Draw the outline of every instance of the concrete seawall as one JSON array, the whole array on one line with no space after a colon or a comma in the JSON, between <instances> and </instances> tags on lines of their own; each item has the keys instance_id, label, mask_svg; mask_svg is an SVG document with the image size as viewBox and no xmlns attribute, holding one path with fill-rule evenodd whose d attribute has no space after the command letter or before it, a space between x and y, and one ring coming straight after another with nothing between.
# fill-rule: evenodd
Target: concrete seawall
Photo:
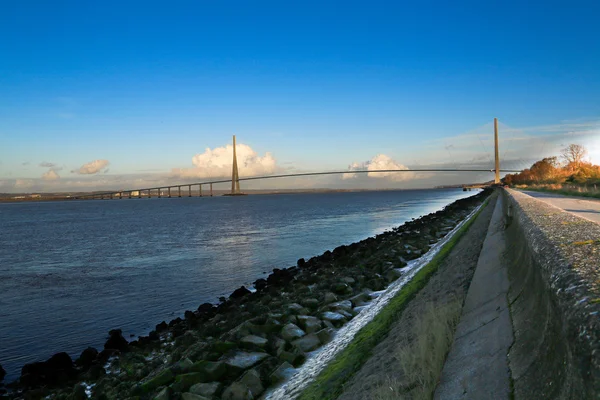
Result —
<instances>
[{"instance_id":1,"label":"concrete seawall","mask_svg":"<svg viewBox=\"0 0 600 400\"><path fill-rule=\"evenodd\" d=\"M506 227L506 260L510 285L508 296L514 333L514 342L508 354L509 366L513 383L513 394L516 399L550 398L555 399L600 399L600 225L588 221L515 191L505 190L504 214Z\"/></svg>"}]
</instances>

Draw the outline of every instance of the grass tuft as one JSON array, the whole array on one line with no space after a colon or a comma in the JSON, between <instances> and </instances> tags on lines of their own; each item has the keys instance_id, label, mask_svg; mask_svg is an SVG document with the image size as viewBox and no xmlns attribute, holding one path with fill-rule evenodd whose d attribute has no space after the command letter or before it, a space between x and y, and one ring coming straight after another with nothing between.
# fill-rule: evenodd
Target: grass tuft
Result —
<instances>
[{"instance_id":1,"label":"grass tuft","mask_svg":"<svg viewBox=\"0 0 600 400\"><path fill-rule=\"evenodd\" d=\"M370 358L372 349L387 335L393 322L397 320L403 310L410 300L424 287L454 246L469 228L487 204L487 199L478 212L459 229L455 235L447 242L429 264L423 267L375 317L372 321L361 329L347 347L339 353L336 357L299 396L298 400L327 400L337 398L343 390L343 386L366 361Z\"/></svg>"},{"instance_id":2,"label":"grass tuft","mask_svg":"<svg viewBox=\"0 0 600 400\"><path fill-rule=\"evenodd\" d=\"M379 387L374 391L373 400L395 400L403 398L408 395L412 400L428 400L432 398L447 355L453 341L455 329L460 319L462 307L462 301L454 300L446 304L440 305L428 304L423 314L413 327L415 340L411 345L398 350L397 356L403 372L403 382L391 379L386 384Z\"/></svg>"}]
</instances>

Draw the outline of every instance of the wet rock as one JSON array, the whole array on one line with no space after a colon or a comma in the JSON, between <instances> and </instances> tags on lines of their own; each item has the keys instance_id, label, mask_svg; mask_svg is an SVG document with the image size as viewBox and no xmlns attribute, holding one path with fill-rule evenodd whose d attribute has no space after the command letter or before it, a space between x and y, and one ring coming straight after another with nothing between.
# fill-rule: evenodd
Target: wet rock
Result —
<instances>
[{"instance_id":1,"label":"wet rock","mask_svg":"<svg viewBox=\"0 0 600 400\"><path fill-rule=\"evenodd\" d=\"M89 347L82 352L80 356L76 361L75 364L85 369L89 368L95 361L98 356L98 352L95 348Z\"/></svg>"},{"instance_id":2,"label":"wet rock","mask_svg":"<svg viewBox=\"0 0 600 400\"><path fill-rule=\"evenodd\" d=\"M106 375L106 371L104 367L96 364L91 366L88 371L87 374L88 379L92 380L93 381L98 379L105 375Z\"/></svg>"},{"instance_id":3,"label":"wet rock","mask_svg":"<svg viewBox=\"0 0 600 400\"><path fill-rule=\"evenodd\" d=\"M183 359L177 362L172 368L173 372L177 374L185 373L191 370L194 365L194 363L188 358L183 358Z\"/></svg>"},{"instance_id":4,"label":"wet rock","mask_svg":"<svg viewBox=\"0 0 600 400\"><path fill-rule=\"evenodd\" d=\"M388 283L391 283L395 281L399 278L400 278L402 274L399 270L392 268L385 273L385 278Z\"/></svg>"},{"instance_id":5,"label":"wet rock","mask_svg":"<svg viewBox=\"0 0 600 400\"><path fill-rule=\"evenodd\" d=\"M349 300L345 300L343 301L337 302L330 305L329 307L334 310L338 310L351 311L352 309L352 302Z\"/></svg>"},{"instance_id":6,"label":"wet rock","mask_svg":"<svg viewBox=\"0 0 600 400\"><path fill-rule=\"evenodd\" d=\"M341 282L343 283L338 283L333 286L332 289L334 293L339 294L346 294L352 291L349 285L345 283Z\"/></svg>"},{"instance_id":7,"label":"wet rock","mask_svg":"<svg viewBox=\"0 0 600 400\"><path fill-rule=\"evenodd\" d=\"M248 335L241 338L239 342L241 347L253 350L256 349L263 349L267 346L268 340L264 338L254 335Z\"/></svg>"},{"instance_id":8,"label":"wet rock","mask_svg":"<svg viewBox=\"0 0 600 400\"><path fill-rule=\"evenodd\" d=\"M204 303L200 305L197 310L200 313L212 313L214 310L214 306L210 303Z\"/></svg>"},{"instance_id":9,"label":"wet rock","mask_svg":"<svg viewBox=\"0 0 600 400\"><path fill-rule=\"evenodd\" d=\"M155 400L171 400L172 394L172 389L169 387L167 387L163 389L152 399Z\"/></svg>"},{"instance_id":10,"label":"wet rock","mask_svg":"<svg viewBox=\"0 0 600 400\"><path fill-rule=\"evenodd\" d=\"M282 351L280 355L278 356L280 360L285 361L291 364L295 367L297 367L304 363L306 359L306 358L305 354L297 349L295 349L291 351Z\"/></svg>"},{"instance_id":11,"label":"wet rock","mask_svg":"<svg viewBox=\"0 0 600 400\"><path fill-rule=\"evenodd\" d=\"M324 304L329 304L338 301L338 299L336 295L330 292L326 292L324 295Z\"/></svg>"},{"instance_id":12,"label":"wet rock","mask_svg":"<svg viewBox=\"0 0 600 400\"><path fill-rule=\"evenodd\" d=\"M186 392L189 388L195 384L199 383L203 383L207 377L203 373L195 372L190 373L182 374L175 377L175 381L172 385L173 389L178 392Z\"/></svg>"},{"instance_id":13,"label":"wet rock","mask_svg":"<svg viewBox=\"0 0 600 400\"><path fill-rule=\"evenodd\" d=\"M300 269L301 268L305 267L306 263L305 259L304 258L300 258L299 260L298 258L297 265Z\"/></svg>"},{"instance_id":14,"label":"wet rock","mask_svg":"<svg viewBox=\"0 0 600 400\"><path fill-rule=\"evenodd\" d=\"M262 278L261 278L259 279L258 279L253 283L255 288L258 290L256 291L260 291L266 288L267 284L267 280Z\"/></svg>"},{"instance_id":15,"label":"wet rock","mask_svg":"<svg viewBox=\"0 0 600 400\"><path fill-rule=\"evenodd\" d=\"M71 400L87 400L87 396L85 387L81 384L76 384L71 395Z\"/></svg>"},{"instance_id":16,"label":"wet rock","mask_svg":"<svg viewBox=\"0 0 600 400\"><path fill-rule=\"evenodd\" d=\"M322 327L322 322L318 318L311 316L307 316L304 315L296 317L301 328L307 333L312 333L317 331L321 329Z\"/></svg>"},{"instance_id":17,"label":"wet rock","mask_svg":"<svg viewBox=\"0 0 600 400\"><path fill-rule=\"evenodd\" d=\"M252 293L249 290L243 286L241 286L241 287L235 290L229 297L232 299L238 299L248 295Z\"/></svg>"},{"instance_id":18,"label":"wet rock","mask_svg":"<svg viewBox=\"0 0 600 400\"><path fill-rule=\"evenodd\" d=\"M160 322L162 323L157 324L155 328L156 332L163 332L167 330L169 326L168 325L165 321Z\"/></svg>"},{"instance_id":19,"label":"wet rock","mask_svg":"<svg viewBox=\"0 0 600 400\"><path fill-rule=\"evenodd\" d=\"M336 312L327 311L327 312L322 313L322 318L323 320L331 322L334 326L338 326L338 327L344 324L347 320L345 316L340 313Z\"/></svg>"},{"instance_id":20,"label":"wet rock","mask_svg":"<svg viewBox=\"0 0 600 400\"><path fill-rule=\"evenodd\" d=\"M214 362L208 361L201 361L194 363L190 370L190 371L199 373L203 374L203 378L200 382L204 383L219 380L226 372L226 367L224 362L218 361Z\"/></svg>"},{"instance_id":21,"label":"wet rock","mask_svg":"<svg viewBox=\"0 0 600 400\"><path fill-rule=\"evenodd\" d=\"M310 298L303 300L302 303L304 306L312 310L314 310L318 308L320 304L320 302L315 298Z\"/></svg>"},{"instance_id":22,"label":"wet rock","mask_svg":"<svg viewBox=\"0 0 600 400\"><path fill-rule=\"evenodd\" d=\"M214 396L217 396L221 389L223 385L219 382L211 382L209 383L199 383L192 386L189 390L190 393L210 398Z\"/></svg>"},{"instance_id":23,"label":"wet rock","mask_svg":"<svg viewBox=\"0 0 600 400\"><path fill-rule=\"evenodd\" d=\"M297 303L292 303L287 306L287 312L294 315L302 314L307 312L307 310L299 304Z\"/></svg>"},{"instance_id":24,"label":"wet rock","mask_svg":"<svg viewBox=\"0 0 600 400\"><path fill-rule=\"evenodd\" d=\"M293 366L289 363L284 361L269 377L269 382L274 385L287 379L293 374L294 370Z\"/></svg>"},{"instance_id":25,"label":"wet rock","mask_svg":"<svg viewBox=\"0 0 600 400\"><path fill-rule=\"evenodd\" d=\"M196 394L188 392L184 393L182 393L181 398L183 400L210 400L209 398Z\"/></svg>"},{"instance_id":26,"label":"wet rock","mask_svg":"<svg viewBox=\"0 0 600 400\"><path fill-rule=\"evenodd\" d=\"M0 380L1 382L6 375L6 372L0 364Z\"/></svg>"},{"instance_id":27,"label":"wet rock","mask_svg":"<svg viewBox=\"0 0 600 400\"><path fill-rule=\"evenodd\" d=\"M250 391L254 399L256 399L265 391L260 378L260 375L255 369L251 369L244 374L237 382L247 387ZM225 392L223 398L225 398Z\"/></svg>"},{"instance_id":28,"label":"wet rock","mask_svg":"<svg viewBox=\"0 0 600 400\"><path fill-rule=\"evenodd\" d=\"M225 390L221 398L221 399L226 400L254 400L252 393L249 388L245 385L238 382L234 382L227 388Z\"/></svg>"},{"instance_id":29,"label":"wet rock","mask_svg":"<svg viewBox=\"0 0 600 400\"><path fill-rule=\"evenodd\" d=\"M305 335L305 332L293 323L289 323L282 328L281 335L283 339L287 341L291 341L299 338Z\"/></svg>"},{"instance_id":30,"label":"wet rock","mask_svg":"<svg viewBox=\"0 0 600 400\"><path fill-rule=\"evenodd\" d=\"M270 353L279 356L281 352L285 350L286 345L286 341L280 338L276 337L272 337L269 341L268 348Z\"/></svg>"},{"instance_id":31,"label":"wet rock","mask_svg":"<svg viewBox=\"0 0 600 400\"><path fill-rule=\"evenodd\" d=\"M340 280L344 283L349 284L347 285L352 285L356 283L355 279L351 277L344 277Z\"/></svg>"},{"instance_id":32,"label":"wet rock","mask_svg":"<svg viewBox=\"0 0 600 400\"><path fill-rule=\"evenodd\" d=\"M226 373L229 376L239 376L243 371L252 367L260 362L269 356L268 354L260 352L238 352L238 353L226 360L225 359Z\"/></svg>"},{"instance_id":33,"label":"wet rock","mask_svg":"<svg viewBox=\"0 0 600 400\"><path fill-rule=\"evenodd\" d=\"M128 347L128 343L126 339L122 335L121 329L114 329L109 332L109 338L104 345L104 349L118 350L121 352L127 351Z\"/></svg>"},{"instance_id":34,"label":"wet rock","mask_svg":"<svg viewBox=\"0 0 600 400\"><path fill-rule=\"evenodd\" d=\"M352 303L352 307L364 306L367 305L371 298L368 293L363 292L349 299Z\"/></svg>"},{"instance_id":35,"label":"wet rock","mask_svg":"<svg viewBox=\"0 0 600 400\"><path fill-rule=\"evenodd\" d=\"M324 328L316 333L317 336L322 344L326 344L332 340L335 333L335 330L331 328Z\"/></svg>"},{"instance_id":36,"label":"wet rock","mask_svg":"<svg viewBox=\"0 0 600 400\"><path fill-rule=\"evenodd\" d=\"M310 333L303 337L292 342L292 345L298 348L304 352L309 352L314 350L318 348L321 344L318 336L314 333Z\"/></svg>"},{"instance_id":37,"label":"wet rock","mask_svg":"<svg viewBox=\"0 0 600 400\"><path fill-rule=\"evenodd\" d=\"M22 368L20 382L27 387L35 387L44 385L53 386L64 383L74 378L77 374L70 356L66 353L62 352L56 354L46 361L27 364Z\"/></svg>"},{"instance_id":38,"label":"wet rock","mask_svg":"<svg viewBox=\"0 0 600 400\"><path fill-rule=\"evenodd\" d=\"M149 379L140 385L141 391L143 393L149 393L161 386L165 386L170 384L174 381L175 377L171 369L165 369L153 377Z\"/></svg>"}]
</instances>

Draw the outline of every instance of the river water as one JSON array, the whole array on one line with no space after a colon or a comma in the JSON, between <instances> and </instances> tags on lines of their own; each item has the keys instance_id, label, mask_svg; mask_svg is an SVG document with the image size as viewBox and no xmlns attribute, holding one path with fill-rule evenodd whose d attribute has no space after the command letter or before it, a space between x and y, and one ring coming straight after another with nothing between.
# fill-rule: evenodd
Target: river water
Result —
<instances>
[{"instance_id":1,"label":"river water","mask_svg":"<svg viewBox=\"0 0 600 400\"><path fill-rule=\"evenodd\" d=\"M267 275L273 268L294 266L298 258L308 258L343 244L349 244L439 209L456 200L472 194L456 189L264 195L241 197L100 200L61 202L0 204L0 364L9 372L5 380L16 379L23 364L47 359L56 352L67 351L75 358L87 345L101 348L109 329L122 328L125 336L147 334L159 322L181 316L186 309L194 310L203 302L217 302L219 296L226 296L242 284L248 285L256 279Z\"/></svg>"}]
</instances>

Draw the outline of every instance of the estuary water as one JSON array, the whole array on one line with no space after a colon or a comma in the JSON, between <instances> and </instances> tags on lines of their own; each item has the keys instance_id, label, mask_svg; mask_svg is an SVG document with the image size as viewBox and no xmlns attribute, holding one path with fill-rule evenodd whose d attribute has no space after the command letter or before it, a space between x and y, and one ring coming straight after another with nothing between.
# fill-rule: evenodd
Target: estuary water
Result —
<instances>
[{"instance_id":1,"label":"estuary water","mask_svg":"<svg viewBox=\"0 0 600 400\"><path fill-rule=\"evenodd\" d=\"M215 303L241 285L246 285L278 268L293 266L299 257L309 258L341 245L355 242L439 209L456 200L473 194L457 189L433 189L429 190L261 195L240 197L98 200L61 202L0 204L0 363L7 371L6 382L16 379L24 363L45 360L58 351L67 351L74 359L87 345L101 349L110 328L121 328L125 337L147 334L159 322L181 316L185 310L194 310L203 302Z\"/></svg>"}]
</instances>

